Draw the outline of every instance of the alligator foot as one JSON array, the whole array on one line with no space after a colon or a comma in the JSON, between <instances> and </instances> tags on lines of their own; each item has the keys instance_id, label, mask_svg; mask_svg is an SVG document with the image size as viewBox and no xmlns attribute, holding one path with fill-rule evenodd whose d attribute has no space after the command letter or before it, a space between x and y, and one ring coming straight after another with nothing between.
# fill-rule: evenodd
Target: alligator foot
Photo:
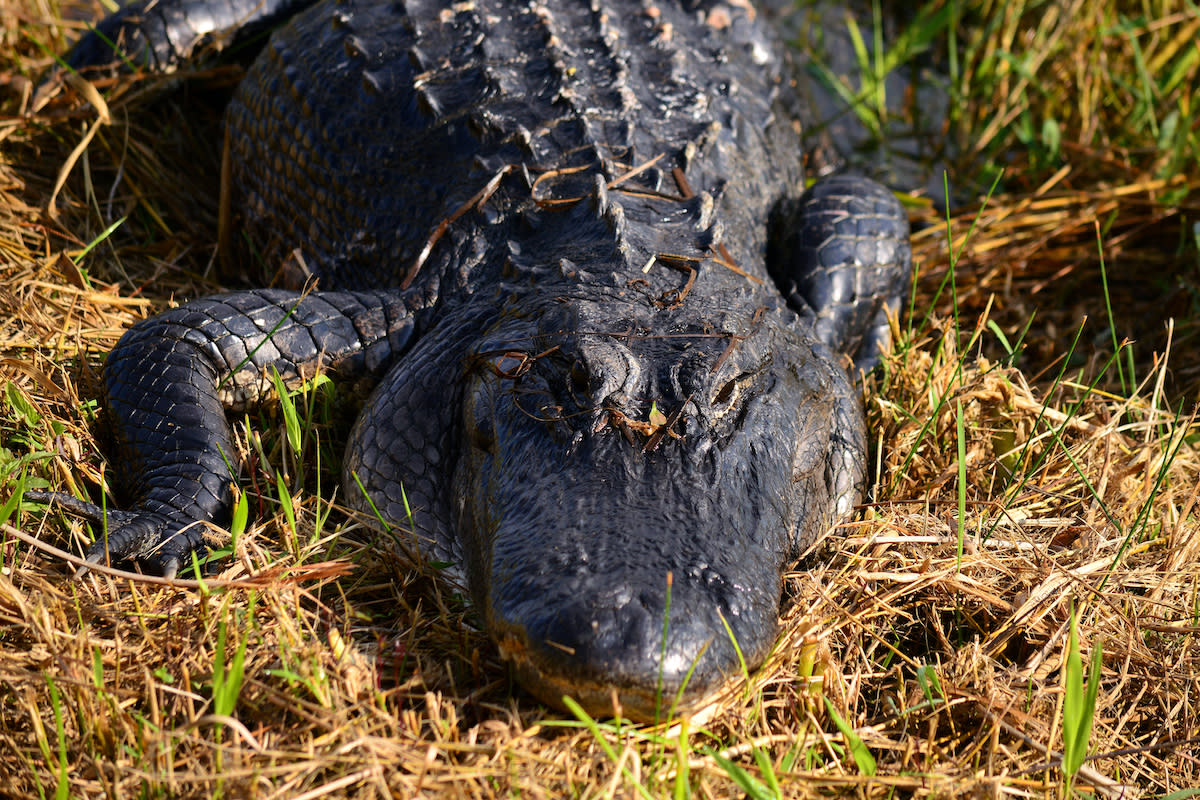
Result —
<instances>
[{"instance_id":1,"label":"alligator foot","mask_svg":"<svg viewBox=\"0 0 1200 800\"><path fill-rule=\"evenodd\" d=\"M889 313L895 313L909 286L912 260L907 214L894 194L884 186L861 176L843 174L825 177L813 184L798 200L786 202L773 215L774 234L768 268L789 305L803 317L811 319L816 336L834 352L851 356L856 371L869 372L890 347Z\"/></svg>"},{"instance_id":2,"label":"alligator foot","mask_svg":"<svg viewBox=\"0 0 1200 800\"><path fill-rule=\"evenodd\" d=\"M133 511L102 507L61 492L27 491L24 497L30 501L50 504L102 528L102 534L86 549L85 560L90 563L134 561L153 572L172 579L194 551L204 548L204 523L195 521L175 518L167 514L147 510ZM88 572L88 566L80 566L74 577L81 577Z\"/></svg>"}]
</instances>

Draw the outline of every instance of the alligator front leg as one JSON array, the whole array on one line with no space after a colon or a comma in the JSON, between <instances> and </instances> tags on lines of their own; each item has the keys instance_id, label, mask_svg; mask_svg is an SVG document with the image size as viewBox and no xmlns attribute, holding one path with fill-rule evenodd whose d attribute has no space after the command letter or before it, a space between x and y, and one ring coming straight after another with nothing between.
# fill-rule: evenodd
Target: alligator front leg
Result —
<instances>
[{"instance_id":1,"label":"alligator front leg","mask_svg":"<svg viewBox=\"0 0 1200 800\"><path fill-rule=\"evenodd\" d=\"M269 391L273 370L287 383L295 383L323 370L338 378L377 380L414 338L412 314L401 293L302 293L262 289L200 299L135 325L124 335L108 359L104 372L108 419L114 435L117 481L133 502L130 510L102 510L96 505L49 493L29 493L30 499L55 502L104 526L106 532L86 551L89 562L135 560L170 577L203 545L206 523L227 527L231 513L233 474L238 465L225 410L244 410L257 404Z\"/></svg>"},{"instance_id":2,"label":"alligator front leg","mask_svg":"<svg viewBox=\"0 0 1200 800\"><path fill-rule=\"evenodd\" d=\"M772 235L768 269L791 308L812 320L817 337L834 352L852 357L856 369L869 371L890 344L887 313L894 313L909 289L912 257L907 216L894 194L882 185L861 176L837 175L818 180L797 200L784 202L772 215Z\"/></svg>"},{"instance_id":3,"label":"alligator front leg","mask_svg":"<svg viewBox=\"0 0 1200 800\"><path fill-rule=\"evenodd\" d=\"M74 46L66 58L67 65L76 70L125 63L159 72L168 72L192 59L202 45L212 43L215 50L243 41L312 4L316 0L143 0L126 5L103 20Z\"/></svg>"}]
</instances>

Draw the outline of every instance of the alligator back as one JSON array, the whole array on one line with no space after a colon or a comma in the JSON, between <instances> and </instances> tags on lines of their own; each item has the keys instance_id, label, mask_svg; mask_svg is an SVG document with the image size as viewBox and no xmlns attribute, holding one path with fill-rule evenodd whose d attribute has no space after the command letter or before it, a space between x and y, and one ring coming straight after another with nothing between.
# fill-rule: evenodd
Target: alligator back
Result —
<instances>
[{"instance_id":1,"label":"alligator back","mask_svg":"<svg viewBox=\"0 0 1200 800\"><path fill-rule=\"evenodd\" d=\"M738 235L736 258L745 258L760 280L767 207L786 192L798 193L798 147L789 124L771 124L780 75L774 52L748 6L641 2L517 4L492 0L465 2L346 0L314 6L276 33L238 91L228 115L237 178L249 224L270 265L297 246L324 288L371 288L400 285L419 271L433 293L444 279L451 295L488 282L496 251L543 225L559 226L573 200L594 196L598 176L609 186L638 166L653 165L623 181L594 219L596 231L563 229L564 238L604 240L640 269L649 250L703 256L714 241L711 218ZM671 173L680 167L695 190L717 194L718 214L698 200L684 210L666 201L683 193ZM620 205L628 222L648 222L650 234L620 228L610 205ZM455 218L442 237L434 237L441 223ZM660 242L638 242L648 234Z\"/></svg>"}]
</instances>

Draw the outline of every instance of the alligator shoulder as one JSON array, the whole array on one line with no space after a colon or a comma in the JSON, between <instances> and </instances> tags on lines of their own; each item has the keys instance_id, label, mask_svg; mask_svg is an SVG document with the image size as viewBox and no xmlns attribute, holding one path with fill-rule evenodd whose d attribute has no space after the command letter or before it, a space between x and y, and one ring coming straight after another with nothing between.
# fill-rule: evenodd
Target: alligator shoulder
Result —
<instances>
[{"instance_id":1,"label":"alligator shoulder","mask_svg":"<svg viewBox=\"0 0 1200 800\"><path fill-rule=\"evenodd\" d=\"M239 214L268 263L298 259L318 280L318 292L256 291L203 298L133 327L114 351L106 368L107 408L116 432L130 510L109 511L109 539L93 546L89 558L138 559L170 574L202 541L191 523L229 519L231 435L222 410L257 403L271 370L293 379L317 370L378 382L346 446L345 483L357 507L411 531L421 554L456 565L452 574L469 586L484 625L530 689L553 704L567 693L602 711L616 694L628 712L653 717L663 698L697 702L738 669L739 649L750 665L762 660L774 641L783 569L860 499L865 475L864 416L846 365L868 366L881 347L885 312L906 288L909 262L906 219L891 193L863 179L833 177L804 190L795 125L777 111L784 73L774 43L748 5L738 2L573 2L326 0L301 11L273 35L239 87L227 113ZM194 50L193 39L238 33L238 20L195 25L212 8L202 0L158 0L155 19L187 19L181 30L146 31L143 8L101 26L108 38L172 55L143 62L174 65ZM89 66L104 49L89 39L76 51L75 67ZM284 13L269 2L254 14L253 24Z\"/></svg>"}]
</instances>

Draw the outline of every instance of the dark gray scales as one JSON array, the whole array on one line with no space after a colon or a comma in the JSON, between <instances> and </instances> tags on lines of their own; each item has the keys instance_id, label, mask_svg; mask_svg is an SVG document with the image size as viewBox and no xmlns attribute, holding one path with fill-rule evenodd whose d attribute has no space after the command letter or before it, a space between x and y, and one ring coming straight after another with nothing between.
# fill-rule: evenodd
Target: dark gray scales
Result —
<instances>
[{"instance_id":1,"label":"dark gray scales","mask_svg":"<svg viewBox=\"0 0 1200 800\"><path fill-rule=\"evenodd\" d=\"M457 4L352 0L283 7L257 0L166 0L121 11L76 46L69 63L80 69L112 61L106 38L143 65L166 70L189 60L201 40L228 42L282 22L249 70L227 111L239 217L269 265L299 259L319 278L317 293L265 289L200 299L132 327L108 359L105 405L129 510L108 512L108 538L89 549L90 560L133 561L172 575L203 543L198 521L228 523L232 481L224 458L233 452L225 410L250 407L265 396L271 369L292 380L317 372L376 385L347 445L345 494L360 511L374 506L398 529L410 525L421 555L455 564L448 574L469 589L484 625L529 689L553 704L569 693L594 710L609 708L615 691L628 713L649 717L678 694L690 669L683 704L696 704L739 669L727 622L749 664L758 664L774 643L784 568L860 501L867 471L863 412L846 364L869 368L886 340L885 312L906 290L910 258L906 217L890 192L858 177L823 179L804 194L799 142L792 121L776 112L785 81L774 41L743 4L478 0ZM75 501L70 507L99 520L99 508Z\"/></svg>"}]
</instances>

